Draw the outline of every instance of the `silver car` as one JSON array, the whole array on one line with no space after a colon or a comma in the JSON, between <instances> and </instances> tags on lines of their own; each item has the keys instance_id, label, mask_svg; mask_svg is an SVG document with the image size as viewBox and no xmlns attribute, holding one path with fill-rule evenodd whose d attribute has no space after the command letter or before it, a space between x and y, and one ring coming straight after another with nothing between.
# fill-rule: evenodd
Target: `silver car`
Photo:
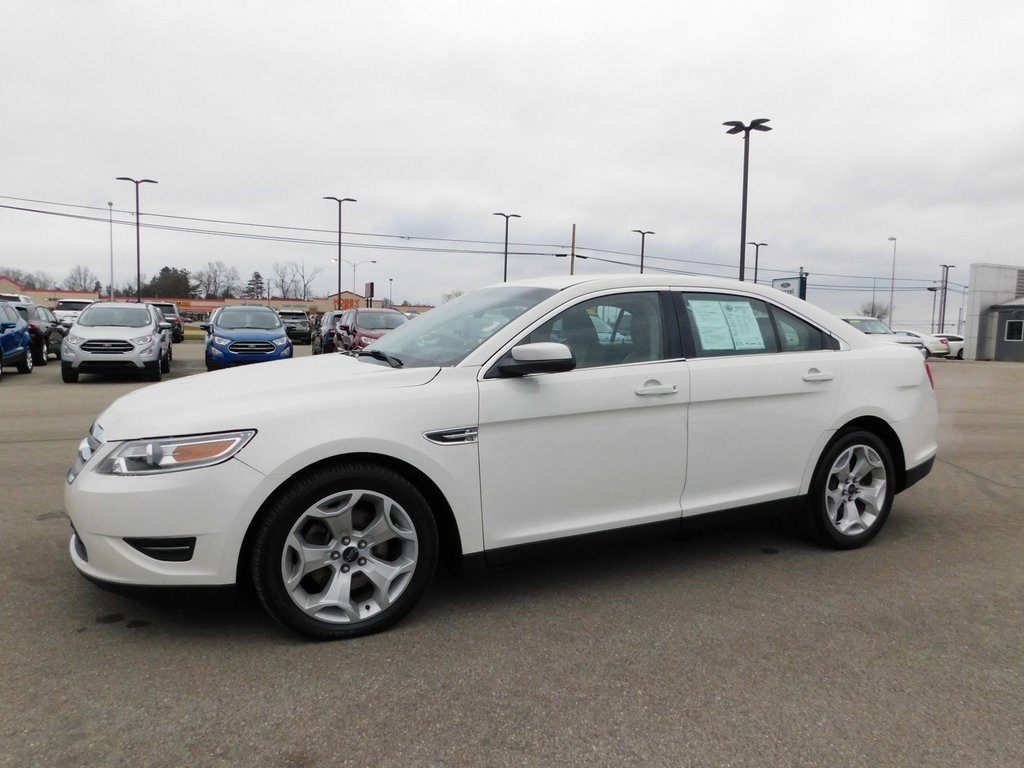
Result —
<instances>
[{"instance_id":1,"label":"silver car","mask_svg":"<svg viewBox=\"0 0 1024 768\"><path fill-rule=\"evenodd\" d=\"M95 302L83 310L71 326L61 346L62 378L65 383L75 383L81 373L146 373L151 381L159 381L164 373L169 372L172 357L171 336L171 324L166 321L160 311L149 303Z\"/></svg>"}]
</instances>

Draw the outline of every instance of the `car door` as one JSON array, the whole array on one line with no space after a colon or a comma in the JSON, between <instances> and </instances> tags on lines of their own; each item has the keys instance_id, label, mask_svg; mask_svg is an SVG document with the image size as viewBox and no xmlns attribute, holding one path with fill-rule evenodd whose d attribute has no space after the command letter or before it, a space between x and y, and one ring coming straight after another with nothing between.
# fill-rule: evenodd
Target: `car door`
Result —
<instances>
[{"instance_id":1,"label":"car door","mask_svg":"<svg viewBox=\"0 0 1024 768\"><path fill-rule=\"evenodd\" d=\"M642 523L678 519L686 469L688 382L687 363L679 357L677 326L667 321L661 294L649 291L609 294L580 301L544 321L516 342L561 341L572 349L579 365L571 371L512 378L480 378L478 439L485 549L493 549ZM643 313L649 313L651 324L649 349L640 350L639 325L635 318L632 338L621 333L624 322ZM600 336L591 318L597 318L620 331Z\"/></svg>"},{"instance_id":2,"label":"car door","mask_svg":"<svg viewBox=\"0 0 1024 768\"><path fill-rule=\"evenodd\" d=\"M684 347L690 354L690 397L687 483L682 502L684 516L798 496L805 473L822 447L838 398L841 382L840 352L832 336L802 318L760 299L739 295L697 292L676 295L682 309Z\"/></svg>"}]
</instances>

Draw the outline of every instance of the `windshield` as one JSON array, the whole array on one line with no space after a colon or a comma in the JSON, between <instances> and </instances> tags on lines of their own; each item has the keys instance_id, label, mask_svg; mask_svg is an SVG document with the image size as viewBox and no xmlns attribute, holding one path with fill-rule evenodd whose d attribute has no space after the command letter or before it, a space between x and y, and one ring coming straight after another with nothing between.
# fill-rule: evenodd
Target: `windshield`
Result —
<instances>
[{"instance_id":1,"label":"windshield","mask_svg":"<svg viewBox=\"0 0 1024 768\"><path fill-rule=\"evenodd\" d=\"M78 318L77 324L88 327L110 326L127 327L146 327L152 324L152 318L148 309L144 307L132 307L100 306L92 305L84 310Z\"/></svg>"},{"instance_id":2,"label":"windshield","mask_svg":"<svg viewBox=\"0 0 1024 768\"><path fill-rule=\"evenodd\" d=\"M226 329L252 329L273 330L283 326L276 312L270 310L223 308L217 315L215 322L216 326Z\"/></svg>"},{"instance_id":3,"label":"windshield","mask_svg":"<svg viewBox=\"0 0 1024 768\"><path fill-rule=\"evenodd\" d=\"M90 301L59 300L56 305L56 310L71 311L81 311L93 302Z\"/></svg>"},{"instance_id":4,"label":"windshield","mask_svg":"<svg viewBox=\"0 0 1024 768\"><path fill-rule=\"evenodd\" d=\"M394 329L406 322L407 318L399 312L384 312L360 311L357 317L357 325L362 328L369 330L389 330Z\"/></svg>"},{"instance_id":5,"label":"windshield","mask_svg":"<svg viewBox=\"0 0 1024 768\"><path fill-rule=\"evenodd\" d=\"M850 324L865 334L879 334L890 335L893 333L886 325L876 318L845 318L846 322Z\"/></svg>"},{"instance_id":6,"label":"windshield","mask_svg":"<svg viewBox=\"0 0 1024 768\"><path fill-rule=\"evenodd\" d=\"M383 352L398 360L403 367L454 366L512 320L555 293L555 289L515 286L497 286L472 292L423 314L413 323L406 323L372 343L367 349Z\"/></svg>"}]
</instances>

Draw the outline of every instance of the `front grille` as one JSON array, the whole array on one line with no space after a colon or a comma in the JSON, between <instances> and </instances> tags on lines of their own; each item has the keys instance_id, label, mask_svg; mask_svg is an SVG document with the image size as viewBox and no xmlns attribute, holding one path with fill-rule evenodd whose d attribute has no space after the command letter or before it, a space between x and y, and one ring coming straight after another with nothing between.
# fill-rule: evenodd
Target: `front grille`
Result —
<instances>
[{"instance_id":1,"label":"front grille","mask_svg":"<svg viewBox=\"0 0 1024 768\"><path fill-rule=\"evenodd\" d=\"M154 559L167 562L186 562L192 560L196 543L196 537L166 538L133 538L124 538L126 543L146 555Z\"/></svg>"},{"instance_id":2,"label":"front grille","mask_svg":"<svg viewBox=\"0 0 1024 768\"><path fill-rule=\"evenodd\" d=\"M230 344L229 348L232 353L239 354L268 354L273 352L275 348L271 342L263 341L235 341Z\"/></svg>"},{"instance_id":3,"label":"front grille","mask_svg":"<svg viewBox=\"0 0 1024 768\"><path fill-rule=\"evenodd\" d=\"M82 350L87 352L105 354L123 354L132 352L135 346L130 342L126 340L87 340L81 346Z\"/></svg>"}]
</instances>

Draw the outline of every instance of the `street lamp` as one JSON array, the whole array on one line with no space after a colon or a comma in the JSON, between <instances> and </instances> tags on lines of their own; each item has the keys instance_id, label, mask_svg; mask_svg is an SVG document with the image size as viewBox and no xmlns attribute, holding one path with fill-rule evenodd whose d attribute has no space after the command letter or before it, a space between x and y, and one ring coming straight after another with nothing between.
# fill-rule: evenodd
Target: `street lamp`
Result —
<instances>
[{"instance_id":1,"label":"street lamp","mask_svg":"<svg viewBox=\"0 0 1024 768\"><path fill-rule=\"evenodd\" d=\"M354 262L339 258L337 261L346 263L352 267L352 289L355 293L356 279L356 267L362 264L369 263L377 263L377 260L364 260L353 263Z\"/></svg>"},{"instance_id":2,"label":"street lamp","mask_svg":"<svg viewBox=\"0 0 1024 768\"><path fill-rule=\"evenodd\" d=\"M337 287L336 310L340 310L341 306L341 271L342 223L342 203L347 202L357 202L357 200L350 198L339 198L332 196L324 196L323 199L336 201L338 204L338 258L337 281ZM355 287L353 283L353 291Z\"/></svg>"},{"instance_id":3,"label":"street lamp","mask_svg":"<svg viewBox=\"0 0 1024 768\"><path fill-rule=\"evenodd\" d=\"M649 234L656 234L652 231L646 231L635 229L632 232L641 234L641 242L640 265L640 273L643 274L644 270L645 237Z\"/></svg>"},{"instance_id":4,"label":"street lamp","mask_svg":"<svg viewBox=\"0 0 1024 768\"><path fill-rule=\"evenodd\" d=\"M940 265L943 270L941 289L942 295L939 311L939 320L938 325L940 334L944 332L946 303L948 283L948 274L950 269L955 268L956 265L948 265L944 264Z\"/></svg>"},{"instance_id":5,"label":"street lamp","mask_svg":"<svg viewBox=\"0 0 1024 768\"><path fill-rule=\"evenodd\" d=\"M388 278L389 286L389 290L388 307L393 309L393 278Z\"/></svg>"},{"instance_id":6,"label":"street lamp","mask_svg":"<svg viewBox=\"0 0 1024 768\"><path fill-rule=\"evenodd\" d=\"M935 324L935 316L936 298L937 292L941 290L940 286L931 286L926 288L927 291L932 293L932 307L930 331L932 334L936 333Z\"/></svg>"},{"instance_id":7,"label":"street lamp","mask_svg":"<svg viewBox=\"0 0 1024 768\"><path fill-rule=\"evenodd\" d=\"M748 178L749 154L749 135L752 130L764 132L773 130L765 124L770 120L761 118L750 121L750 125L745 125L740 121L727 121L722 124L730 127L726 134L737 134L742 132L744 136L744 149L742 195L739 277L742 282L745 278L745 258Z\"/></svg>"},{"instance_id":8,"label":"street lamp","mask_svg":"<svg viewBox=\"0 0 1024 768\"><path fill-rule=\"evenodd\" d=\"M116 180L122 180L132 182L135 186L135 216L136 230L137 252L137 303L141 303L141 268L140 245L140 222L139 199L139 186L143 183L158 183L157 181L149 179L136 179L129 177L116 177Z\"/></svg>"},{"instance_id":9,"label":"street lamp","mask_svg":"<svg viewBox=\"0 0 1024 768\"><path fill-rule=\"evenodd\" d=\"M508 245L509 219L512 218L521 218L521 216L517 214L509 214L498 212L496 212L492 215L504 217L505 221L504 252L504 261L503 282L507 282Z\"/></svg>"},{"instance_id":10,"label":"street lamp","mask_svg":"<svg viewBox=\"0 0 1024 768\"><path fill-rule=\"evenodd\" d=\"M758 278L759 249L759 248L763 246L767 246L767 243L749 242L747 244L755 246L755 262L754 281L756 285Z\"/></svg>"},{"instance_id":11,"label":"street lamp","mask_svg":"<svg viewBox=\"0 0 1024 768\"><path fill-rule=\"evenodd\" d=\"M897 238L894 236L889 236L887 239L893 243L893 248L892 269L890 287L890 296L889 315L888 319L890 328L892 327L894 322L893 318L894 312L894 285L896 262L896 248Z\"/></svg>"}]
</instances>

